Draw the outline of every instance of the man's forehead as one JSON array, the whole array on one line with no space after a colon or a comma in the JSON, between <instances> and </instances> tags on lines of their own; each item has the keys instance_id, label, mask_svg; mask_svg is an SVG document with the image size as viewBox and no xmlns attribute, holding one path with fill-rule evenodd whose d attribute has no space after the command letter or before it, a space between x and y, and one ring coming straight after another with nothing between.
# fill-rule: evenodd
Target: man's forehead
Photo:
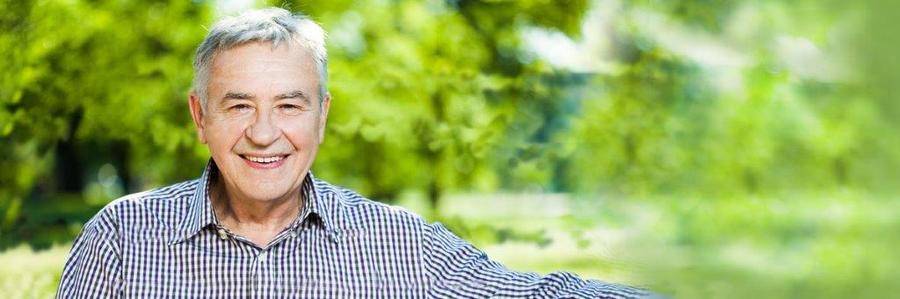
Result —
<instances>
[{"instance_id":1,"label":"man's forehead","mask_svg":"<svg viewBox=\"0 0 900 299\"><path fill-rule=\"evenodd\" d=\"M283 45L273 48L267 44L253 43L223 51L215 56L209 77L210 87L219 87L221 92L250 93L254 90L241 90L253 86L257 88L263 87L272 89L273 93L288 93L298 90L302 90L306 96L310 96L319 79L318 73L311 56L299 46L290 47Z\"/></svg>"},{"instance_id":2,"label":"man's forehead","mask_svg":"<svg viewBox=\"0 0 900 299\"><path fill-rule=\"evenodd\" d=\"M223 75L233 75L243 73L255 74L269 72L306 72L315 73L315 67L309 67L300 59L291 59L288 57L266 57L254 56L250 57L244 56L224 56L215 63L212 68L212 74Z\"/></svg>"},{"instance_id":3,"label":"man's forehead","mask_svg":"<svg viewBox=\"0 0 900 299\"><path fill-rule=\"evenodd\" d=\"M294 76L311 77L307 79L315 80L318 76L314 61L311 56L298 49L282 49L283 47L273 50L267 47L257 47L238 48L224 51L216 56L213 62L210 74L214 81L216 76L238 76L242 74L249 76L256 76L266 73L295 73Z\"/></svg>"},{"instance_id":4,"label":"man's forehead","mask_svg":"<svg viewBox=\"0 0 900 299\"><path fill-rule=\"evenodd\" d=\"M251 71L256 70L277 70L291 68L302 68L305 64L303 59L288 57L266 56L239 57L223 55L223 56L214 63L213 68L223 69ZM250 69L246 69L247 66L258 66L258 68Z\"/></svg>"},{"instance_id":5,"label":"man's forehead","mask_svg":"<svg viewBox=\"0 0 900 299\"><path fill-rule=\"evenodd\" d=\"M213 67L228 67L238 65L256 64L271 65L275 66L288 64L295 65L314 65L314 59L312 54L308 50L301 46L288 43L281 43L276 46L272 43L251 42L224 50L216 54L213 60Z\"/></svg>"}]
</instances>

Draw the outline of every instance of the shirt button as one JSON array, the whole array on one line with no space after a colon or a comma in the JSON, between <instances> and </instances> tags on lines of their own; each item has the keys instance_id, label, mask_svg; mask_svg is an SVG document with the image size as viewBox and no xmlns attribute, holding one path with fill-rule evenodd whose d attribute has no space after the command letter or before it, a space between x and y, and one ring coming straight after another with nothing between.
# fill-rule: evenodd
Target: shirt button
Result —
<instances>
[{"instance_id":1,"label":"shirt button","mask_svg":"<svg viewBox=\"0 0 900 299\"><path fill-rule=\"evenodd\" d=\"M218 228L218 236L223 240L227 240L228 238L228 236L225 230L220 228L219 230Z\"/></svg>"},{"instance_id":2,"label":"shirt button","mask_svg":"<svg viewBox=\"0 0 900 299\"><path fill-rule=\"evenodd\" d=\"M261 253L257 256L258 262L262 263L266 262L267 258L267 251L265 251Z\"/></svg>"}]
</instances>

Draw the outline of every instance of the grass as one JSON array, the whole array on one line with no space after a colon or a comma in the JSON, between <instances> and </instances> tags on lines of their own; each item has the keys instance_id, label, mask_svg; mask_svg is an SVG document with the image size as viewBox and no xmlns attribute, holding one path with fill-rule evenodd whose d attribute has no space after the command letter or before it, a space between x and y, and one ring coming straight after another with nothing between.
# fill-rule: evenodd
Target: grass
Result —
<instances>
[{"instance_id":1,"label":"grass","mask_svg":"<svg viewBox=\"0 0 900 299\"><path fill-rule=\"evenodd\" d=\"M55 294L62 268L71 245L64 246L55 246L49 249L36 252L26 246L22 246L0 253L0 298L52 298Z\"/></svg>"}]
</instances>

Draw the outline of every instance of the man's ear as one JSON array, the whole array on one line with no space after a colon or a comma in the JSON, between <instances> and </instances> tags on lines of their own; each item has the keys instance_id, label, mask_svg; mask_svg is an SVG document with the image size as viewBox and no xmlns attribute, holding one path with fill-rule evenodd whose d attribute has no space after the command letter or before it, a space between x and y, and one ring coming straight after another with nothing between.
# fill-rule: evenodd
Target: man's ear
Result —
<instances>
[{"instance_id":1,"label":"man's ear","mask_svg":"<svg viewBox=\"0 0 900 299\"><path fill-rule=\"evenodd\" d=\"M196 128L197 128L198 137L201 143L206 144L207 140L205 136L205 129L203 121L204 113L202 104L199 97L196 93L192 91L189 96L188 101L189 106L192 118Z\"/></svg>"},{"instance_id":2,"label":"man's ear","mask_svg":"<svg viewBox=\"0 0 900 299\"><path fill-rule=\"evenodd\" d=\"M325 126L326 128L328 113L330 108L331 98L331 94L327 91L324 97L320 106L321 112L319 123L319 144L321 144L324 140Z\"/></svg>"}]
</instances>

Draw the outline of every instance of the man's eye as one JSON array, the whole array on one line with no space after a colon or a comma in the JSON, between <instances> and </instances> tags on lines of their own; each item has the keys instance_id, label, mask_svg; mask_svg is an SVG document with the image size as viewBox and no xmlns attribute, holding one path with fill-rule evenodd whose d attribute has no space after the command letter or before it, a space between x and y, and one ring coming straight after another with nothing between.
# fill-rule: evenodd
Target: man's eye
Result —
<instances>
[{"instance_id":1,"label":"man's eye","mask_svg":"<svg viewBox=\"0 0 900 299\"><path fill-rule=\"evenodd\" d=\"M301 106L289 104L284 104L282 105L278 105L279 109L289 112L298 112L304 109Z\"/></svg>"},{"instance_id":2,"label":"man's eye","mask_svg":"<svg viewBox=\"0 0 900 299\"><path fill-rule=\"evenodd\" d=\"M231 108L229 109L241 111L246 110L251 108L251 106L246 104L236 104L238 105L231 106Z\"/></svg>"}]
</instances>

